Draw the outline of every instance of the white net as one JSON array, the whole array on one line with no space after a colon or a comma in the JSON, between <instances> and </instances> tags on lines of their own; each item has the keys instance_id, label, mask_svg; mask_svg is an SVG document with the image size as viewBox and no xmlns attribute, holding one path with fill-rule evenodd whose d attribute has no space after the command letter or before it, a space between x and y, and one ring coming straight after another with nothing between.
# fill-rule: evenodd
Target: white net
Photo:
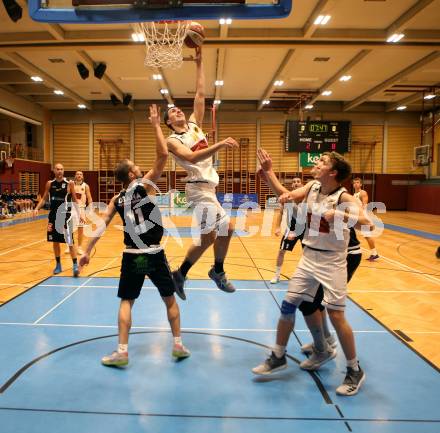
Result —
<instances>
[{"instance_id":1,"label":"white net","mask_svg":"<svg viewBox=\"0 0 440 433\"><path fill-rule=\"evenodd\" d=\"M190 21L174 21L172 22L156 22L136 23L136 30L138 35L145 40L146 48L146 55L144 63L146 67L159 67L176 69L181 67L183 60L182 50L184 41Z\"/></svg>"}]
</instances>

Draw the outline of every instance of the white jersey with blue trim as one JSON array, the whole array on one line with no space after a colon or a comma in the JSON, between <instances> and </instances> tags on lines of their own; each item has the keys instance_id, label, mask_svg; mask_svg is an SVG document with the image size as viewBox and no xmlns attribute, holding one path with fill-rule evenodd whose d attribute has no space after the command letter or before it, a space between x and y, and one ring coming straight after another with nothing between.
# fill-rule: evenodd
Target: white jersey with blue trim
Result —
<instances>
[{"instance_id":1,"label":"white jersey with blue trim","mask_svg":"<svg viewBox=\"0 0 440 433\"><path fill-rule=\"evenodd\" d=\"M174 156L175 160L181 167L185 169L187 173L187 177L183 180L187 182L205 182L217 187L219 181L219 177L212 163L212 156L196 163L192 163L175 155ZM208 142L204 133L201 128L192 122L188 122L188 131L181 133L174 132L167 138L172 138L177 140L181 143L188 149L194 152L203 149L208 148Z\"/></svg>"}]
</instances>

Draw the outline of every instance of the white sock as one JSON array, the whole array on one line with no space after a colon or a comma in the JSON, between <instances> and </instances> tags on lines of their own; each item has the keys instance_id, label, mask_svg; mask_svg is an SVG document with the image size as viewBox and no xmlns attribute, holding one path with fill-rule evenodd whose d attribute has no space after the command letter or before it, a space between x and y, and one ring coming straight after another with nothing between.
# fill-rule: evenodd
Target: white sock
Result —
<instances>
[{"instance_id":1,"label":"white sock","mask_svg":"<svg viewBox=\"0 0 440 433\"><path fill-rule=\"evenodd\" d=\"M275 270L275 275L278 279L280 277L281 269L282 268L277 266Z\"/></svg>"},{"instance_id":2,"label":"white sock","mask_svg":"<svg viewBox=\"0 0 440 433\"><path fill-rule=\"evenodd\" d=\"M174 337L174 344L182 345L182 339L179 335L179 337Z\"/></svg>"},{"instance_id":3,"label":"white sock","mask_svg":"<svg viewBox=\"0 0 440 433\"><path fill-rule=\"evenodd\" d=\"M128 352L128 344L118 344L118 353L121 353Z\"/></svg>"},{"instance_id":4,"label":"white sock","mask_svg":"<svg viewBox=\"0 0 440 433\"><path fill-rule=\"evenodd\" d=\"M282 346L277 344L275 344L273 348L273 351L277 358L282 358L285 354L286 350L286 346Z\"/></svg>"},{"instance_id":5,"label":"white sock","mask_svg":"<svg viewBox=\"0 0 440 433\"><path fill-rule=\"evenodd\" d=\"M349 367L353 369L355 371L359 371L359 369L358 360L356 356L355 358L351 360L347 360L347 367Z\"/></svg>"},{"instance_id":6,"label":"white sock","mask_svg":"<svg viewBox=\"0 0 440 433\"><path fill-rule=\"evenodd\" d=\"M371 250L371 255L378 255L377 251L375 248Z\"/></svg>"}]
</instances>

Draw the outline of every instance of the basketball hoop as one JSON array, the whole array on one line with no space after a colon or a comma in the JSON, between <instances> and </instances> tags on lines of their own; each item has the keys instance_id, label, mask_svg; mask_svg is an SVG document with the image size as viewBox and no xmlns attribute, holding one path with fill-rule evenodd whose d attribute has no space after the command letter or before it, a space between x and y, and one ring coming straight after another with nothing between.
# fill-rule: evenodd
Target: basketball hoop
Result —
<instances>
[{"instance_id":1,"label":"basketball hoop","mask_svg":"<svg viewBox=\"0 0 440 433\"><path fill-rule=\"evenodd\" d=\"M183 44L190 21L161 21L159 22L143 22L135 24L137 34L140 35L140 40L144 40L146 45L146 53L144 65L148 67L160 68L160 67L177 69L181 67L183 60L182 52Z\"/></svg>"}]
</instances>

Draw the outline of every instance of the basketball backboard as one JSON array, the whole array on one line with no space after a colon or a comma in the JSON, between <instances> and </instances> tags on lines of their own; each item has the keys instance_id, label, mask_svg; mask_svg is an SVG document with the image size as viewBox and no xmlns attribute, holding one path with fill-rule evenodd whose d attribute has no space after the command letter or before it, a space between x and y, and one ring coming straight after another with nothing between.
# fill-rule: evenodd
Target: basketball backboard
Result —
<instances>
[{"instance_id":1,"label":"basketball backboard","mask_svg":"<svg viewBox=\"0 0 440 433\"><path fill-rule=\"evenodd\" d=\"M290 14L292 6L292 0L29 0L29 14L34 21L60 23L121 23L172 20L217 20L221 18L242 19L266 19L283 18Z\"/></svg>"}]
</instances>

